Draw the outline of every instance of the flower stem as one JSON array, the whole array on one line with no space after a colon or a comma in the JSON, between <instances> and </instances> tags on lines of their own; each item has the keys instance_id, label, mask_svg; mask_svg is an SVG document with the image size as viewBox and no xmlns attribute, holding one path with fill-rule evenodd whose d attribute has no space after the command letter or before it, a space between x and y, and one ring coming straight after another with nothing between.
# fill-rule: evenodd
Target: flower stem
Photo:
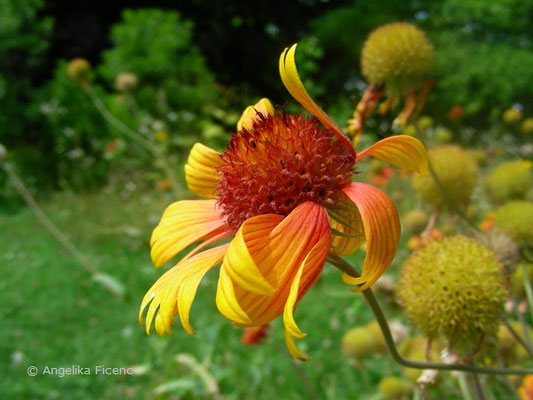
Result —
<instances>
[{"instance_id":1,"label":"flower stem","mask_svg":"<svg viewBox=\"0 0 533 400\"><path fill-rule=\"evenodd\" d=\"M533 369L517 368L497 368L481 367L473 365L450 363L451 364L430 362L423 362L406 359L400 355L396 347L386 318L372 290L366 288L362 293L370 307L380 327L387 347L393 359L401 365L412 368L420 369L453 370L458 371L499 375L518 375L533 374ZM349 275L353 277L359 277L360 275L351 264L342 258L331 254L328 259L333 265Z\"/></svg>"},{"instance_id":2,"label":"flower stem","mask_svg":"<svg viewBox=\"0 0 533 400\"><path fill-rule=\"evenodd\" d=\"M121 297L124 295L124 289L122 284L112 277L102 273L70 240L48 217L35 200L22 181L7 162L0 162L0 166L5 172L9 178L12 184L17 191L38 220L45 228L74 258L92 277L94 281L98 282L114 295Z\"/></svg>"},{"instance_id":3,"label":"flower stem","mask_svg":"<svg viewBox=\"0 0 533 400\"><path fill-rule=\"evenodd\" d=\"M462 373L459 373L457 377L458 382L460 390L464 400L473 400L473 399L466 380L466 374Z\"/></svg>"},{"instance_id":4,"label":"flower stem","mask_svg":"<svg viewBox=\"0 0 533 400\"><path fill-rule=\"evenodd\" d=\"M524 285L525 290L529 309L532 320L533 320L533 292L531 282L529 275L528 267L526 263L522 263L521 267L522 269Z\"/></svg>"}]
</instances>

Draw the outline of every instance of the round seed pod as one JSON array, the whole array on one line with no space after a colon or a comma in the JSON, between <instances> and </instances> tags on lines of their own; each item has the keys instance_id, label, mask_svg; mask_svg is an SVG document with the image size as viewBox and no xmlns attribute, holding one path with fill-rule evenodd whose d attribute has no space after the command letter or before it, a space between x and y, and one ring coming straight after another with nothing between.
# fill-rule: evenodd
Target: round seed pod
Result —
<instances>
[{"instance_id":1,"label":"round seed pod","mask_svg":"<svg viewBox=\"0 0 533 400\"><path fill-rule=\"evenodd\" d=\"M510 273L515 269L516 265L520 260L520 250L518 244L506 233L496 229L494 229L479 235L479 241L485 245L493 251L500 261L505 267L507 272Z\"/></svg>"},{"instance_id":2,"label":"round seed pod","mask_svg":"<svg viewBox=\"0 0 533 400\"><path fill-rule=\"evenodd\" d=\"M134 91L138 85L138 78L135 74L127 72L123 72L116 76L115 81L115 86L118 91L124 93L128 93Z\"/></svg>"},{"instance_id":3,"label":"round seed pod","mask_svg":"<svg viewBox=\"0 0 533 400\"><path fill-rule=\"evenodd\" d=\"M439 143L448 143L452 141L453 137L453 133L449 129L442 127L435 131L435 140Z\"/></svg>"},{"instance_id":4,"label":"round seed pod","mask_svg":"<svg viewBox=\"0 0 533 400\"><path fill-rule=\"evenodd\" d=\"M452 236L439 241L433 241L411 256L403 266L397 289L397 296L411 322L426 336L431 339L446 338L450 348L464 354L476 349L482 337L488 339L496 336L502 308L507 298L506 280L503 266L491 250L472 239L462 236Z\"/></svg>"},{"instance_id":5,"label":"round seed pod","mask_svg":"<svg viewBox=\"0 0 533 400\"><path fill-rule=\"evenodd\" d=\"M508 125L514 125L518 123L522 118L522 112L519 110L515 108L510 108L506 110L505 110L502 116L503 122Z\"/></svg>"},{"instance_id":6,"label":"round seed pod","mask_svg":"<svg viewBox=\"0 0 533 400\"><path fill-rule=\"evenodd\" d=\"M427 152L432 166L440 182L450 199L457 204L462 206L467 205L477 182L478 167L474 159L469 153L457 146L451 145L445 145L432 148ZM432 205L439 207L447 206L447 202L430 174L424 176L418 175L414 175L412 183L419 196L426 202Z\"/></svg>"},{"instance_id":7,"label":"round seed pod","mask_svg":"<svg viewBox=\"0 0 533 400\"><path fill-rule=\"evenodd\" d=\"M343 337L342 342L342 351L346 356L360 359L364 359L377 351L375 343L376 343L375 339L370 331L364 327L356 327L347 331Z\"/></svg>"},{"instance_id":8,"label":"round seed pod","mask_svg":"<svg viewBox=\"0 0 533 400\"><path fill-rule=\"evenodd\" d=\"M533 118L526 118L522 123L520 128L523 133L528 134L533 134Z\"/></svg>"},{"instance_id":9,"label":"round seed pod","mask_svg":"<svg viewBox=\"0 0 533 400\"><path fill-rule=\"evenodd\" d=\"M407 396L412 392L413 386L411 382L401 378L393 376L385 376L379 383L378 388L378 392L382 399L387 400L399 399L405 396Z\"/></svg>"},{"instance_id":10,"label":"round seed pod","mask_svg":"<svg viewBox=\"0 0 533 400\"><path fill-rule=\"evenodd\" d=\"M91 65L86 59L77 57L73 59L68 62L67 68L67 72L69 76L73 81L82 86L87 85L89 78L89 74L91 70Z\"/></svg>"},{"instance_id":11,"label":"round seed pod","mask_svg":"<svg viewBox=\"0 0 533 400\"><path fill-rule=\"evenodd\" d=\"M405 94L408 88L420 83L425 76L433 69L434 50L432 45L422 30L410 23L392 23L376 28L368 37L363 46L361 61L362 73L366 80L370 83L381 85L386 85L388 89L397 94Z\"/></svg>"},{"instance_id":12,"label":"round seed pod","mask_svg":"<svg viewBox=\"0 0 533 400\"><path fill-rule=\"evenodd\" d=\"M428 214L424 211L420 209L415 209L410 211L404 216L403 221L403 226L407 232L413 235L417 235L421 233L427 225L429 218Z\"/></svg>"},{"instance_id":13,"label":"round seed pod","mask_svg":"<svg viewBox=\"0 0 533 400\"><path fill-rule=\"evenodd\" d=\"M416 124L419 129L424 131L432 127L434 122L432 118L428 116L420 116Z\"/></svg>"},{"instance_id":14,"label":"round seed pod","mask_svg":"<svg viewBox=\"0 0 533 400\"><path fill-rule=\"evenodd\" d=\"M517 242L531 245L533 242L533 202L525 201L512 201L498 208L494 214L494 218L493 227L506 233Z\"/></svg>"},{"instance_id":15,"label":"round seed pod","mask_svg":"<svg viewBox=\"0 0 533 400\"><path fill-rule=\"evenodd\" d=\"M527 194L533 185L533 177L531 173L531 163L521 160L515 160L500 164L488 174L484 177L484 185L487 193L494 202L499 203L509 200L525 198Z\"/></svg>"}]
</instances>

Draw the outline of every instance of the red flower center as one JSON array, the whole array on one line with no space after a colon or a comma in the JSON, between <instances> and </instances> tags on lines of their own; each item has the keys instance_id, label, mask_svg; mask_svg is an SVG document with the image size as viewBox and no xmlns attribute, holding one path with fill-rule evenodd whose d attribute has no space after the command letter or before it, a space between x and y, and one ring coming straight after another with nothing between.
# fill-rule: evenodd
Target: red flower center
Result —
<instances>
[{"instance_id":1,"label":"red flower center","mask_svg":"<svg viewBox=\"0 0 533 400\"><path fill-rule=\"evenodd\" d=\"M325 205L336 203L339 189L348 183L354 172L354 158L334 139L333 135L314 120L296 115L284 114L267 117L260 117L251 130L244 129L233 135L226 151L222 156L225 165L220 168L222 177L217 190L222 214L231 229L236 230L246 219L258 215L272 213L286 216L297 206L306 201L311 201Z\"/></svg>"}]
</instances>

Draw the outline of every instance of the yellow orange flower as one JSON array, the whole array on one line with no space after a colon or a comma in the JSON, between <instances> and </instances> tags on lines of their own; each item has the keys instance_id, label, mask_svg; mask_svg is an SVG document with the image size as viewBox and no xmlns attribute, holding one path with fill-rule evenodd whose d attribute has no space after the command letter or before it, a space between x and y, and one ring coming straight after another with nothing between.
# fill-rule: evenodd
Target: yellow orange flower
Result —
<instances>
[{"instance_id":1,"label":"yellow orange flower","mask_svg":"<svg viewBox=\"0 0 533 400\"><path fill-rule=\"evenodd\" d=\"M357 286L353 291L366 289L374 283L392 261L399 241L400 229L398 214L393 203L384 193L370 185L352 181L356 162L371 155L394 165L425 173L427 169L427 155L421 143L410 136L392 136L355 155L352 144L335 123L309 96L300 79L295 67L295 45L282 53L280 60L280 75L287 89L318 121L302 116L276 112L268 100L264 99L244 112L225 152L219 153L201 144L194 145L185 168L187 183L192 191L207 200L182 200L168 206L151 238L151 256L156 267L161 267L191 244L200 243L154 284L142 301L139 317L149 334L153 321L158 334L169 333L174 316L178 315L185 330L193 334L189 319L190 309L200 281L207 272L220 264L216 302L219 311L235 325L245 327L262 327L283 314L286 344L292 356L305 360L309 359L295 345L294 340L306 337L295 322L294 311L299 301L318 279L328 254L347 255L356 251L365 239L367 251L360 278L342 277L346 283ZM231 237L230 243L216 243Z\"/></svg>"},{"instance_id":2,"label":"yellow orange flower","mask_svg":"<svg viewBox=\"0 0 533 400\"><path fill-rule=\"evenodd\" d=\"M523 379L522 384L518 390L518 394L519 394L521 400L533 400L533 375L526 375Z\"/></svg>"}]
</instances>

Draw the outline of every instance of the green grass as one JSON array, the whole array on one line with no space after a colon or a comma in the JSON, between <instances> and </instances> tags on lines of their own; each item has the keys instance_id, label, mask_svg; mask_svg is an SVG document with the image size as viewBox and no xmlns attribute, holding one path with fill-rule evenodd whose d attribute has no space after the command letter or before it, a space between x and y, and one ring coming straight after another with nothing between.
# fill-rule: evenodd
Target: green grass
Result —
<instances>
[{"instance_id":1,"label":"green grass","mask_svg":"<svg viewBox=\"0 0 533 400\"><path fill-rule=\"evenodd\" d=\"M363 363L350 362L341 353L341 337L348 328L371 321L372 316L361 295L350 292L342 282L338 271L327 264L320 282L303 299L296 312L296 319L308 337L297 344L314 359L307 363L297 362L297 372L285 348L281 321L275 321L266 342L255 346L243 346L240 341L242 329L233 326L218 313L214 304L217 272L212 271L201 284L192 311L192 323L197 336L188 336L178 324L170 337L146 336L137 319L139 303L149 287L162 273L150 264L148 238L162 211L173 199L167 195L135 195L125 199L109 190L90 195L58 194L42 205L50 217L102 271L119 280L127 289L123 299L111 295L91 278L36 220L29 210L23 209L13 215L0 214L1 301L0 352L3 361L0 367L0 398L146 399L157 398L211 399L199 375L175 359L181 353L189 354L207 369L219 385L220 393L227 399L309 399L309 387L321 399L375 399L379 379L386 374L401 374L400 369L389 357L376 355ZM30 378L25 372L32 364L38 368L79 366L93 368L93 374L60 377L40 374ZM133 376L95 376L94 369L98 365L109 367L142 367L145 373ZM384 301L389 315L398 315L393 303ZM356 265L362 265L363 253L359 252L352 259ZM300 376L303 372L309 382L307 389ZM396 258L401 260L406 255L403 249Z\"/></svg>"}]
</instances>

